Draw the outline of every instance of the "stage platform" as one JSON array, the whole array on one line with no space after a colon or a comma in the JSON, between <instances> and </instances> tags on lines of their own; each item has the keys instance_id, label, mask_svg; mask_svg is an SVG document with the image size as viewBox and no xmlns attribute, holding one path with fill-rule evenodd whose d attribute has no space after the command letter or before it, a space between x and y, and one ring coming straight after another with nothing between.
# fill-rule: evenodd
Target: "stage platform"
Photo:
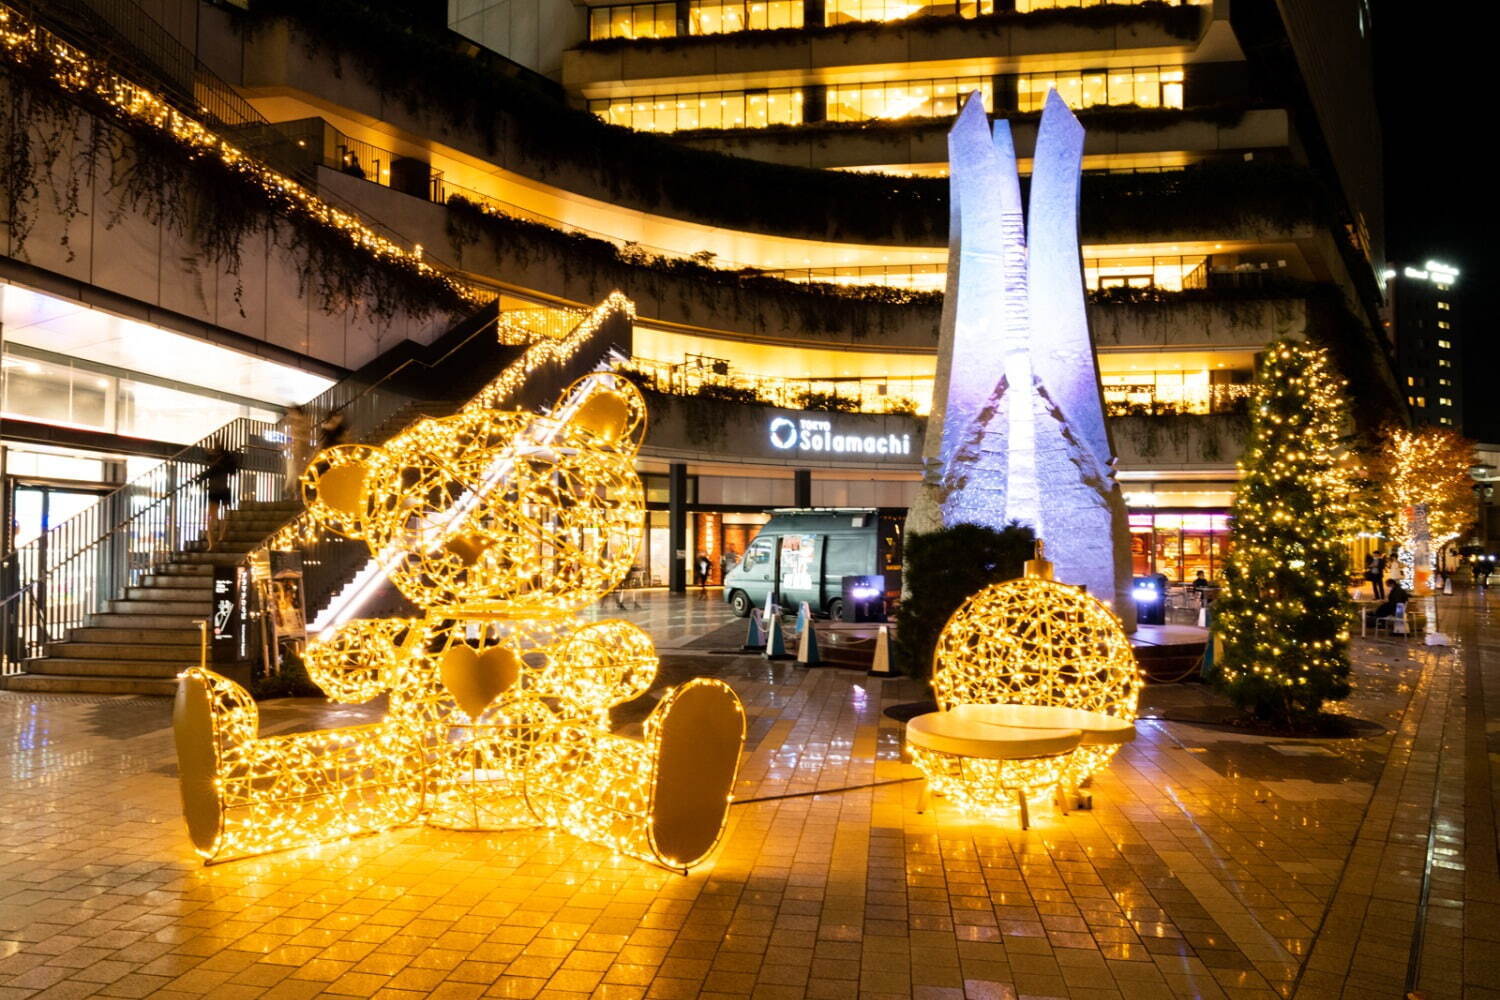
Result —
<instances>
[{"instance_id":1,"label":"stage platform","mask_svg":"<svg viewBox=\"0 0 1500 1000\"><path fill-rule=\"evenodd\" d=\"M1139 664L1149 681L1163 683L1195 679L1208 641L1208 630L1194 626L1180 625L1147 625L1141 624L1131 638Z\"/></svg>"}]
</instances>

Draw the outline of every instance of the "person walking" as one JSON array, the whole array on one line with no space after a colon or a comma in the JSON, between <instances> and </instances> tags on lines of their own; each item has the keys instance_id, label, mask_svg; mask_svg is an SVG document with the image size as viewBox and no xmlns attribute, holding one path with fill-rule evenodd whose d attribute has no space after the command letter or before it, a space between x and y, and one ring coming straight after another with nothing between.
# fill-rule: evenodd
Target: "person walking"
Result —
<instances>
[{"instance_id":1,"label":"person walking","mask_svg":"<svg viewBox=\"0 0 1500 1000\"><path fill-rule=\"evenodd\" d=\"M697 587L705 590L712 565L711 561L706 554L700 554L697 559L695 569Z\"/></svg>"},{"instance_id":2,"label":"person walking","mask_svg":"<svg viewBox=\"0 0 1500 1000\"><path fill-rule=\"evenodd\" d=\"M286 440L284 453L286 462L284 492L289 498L297 498L300 494L299 479L309 463L311 443L311 420L306 410L301 405L294 405L286 410L285 423Z\"/></svg>"},{"instance_id":3,"label":"person walking","mask_svg":"<svg viewBox=\"0 0 1500 1000\"><path fill-rule=\"evenodd\" d=\"M231 499L230 477L240 468L240 457L219 441L214 441L205 454L205 468L200 477L205 481L208 505L206 532L206 549L212 552L222 539L227 526L226 508Z\"/></svg>"}]
</instances>

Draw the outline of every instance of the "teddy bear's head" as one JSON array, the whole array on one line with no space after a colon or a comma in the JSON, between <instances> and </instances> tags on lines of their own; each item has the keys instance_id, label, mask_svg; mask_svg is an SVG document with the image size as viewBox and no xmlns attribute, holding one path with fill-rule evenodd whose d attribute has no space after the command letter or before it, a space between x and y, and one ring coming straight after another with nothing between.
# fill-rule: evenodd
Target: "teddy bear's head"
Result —
<instances>
[{"instance_id":1,"label":"teddy bear's head","mask_svg":"<svg viewBox=\"0 0 1500 1000\"><path fill-rule=\"evenodd\" d=\"M595 372L570 385L547 415L469 406L452 416L419 421L380 447L341 444L316 456L301 480L311 516L325 528L365 542L373 558L405 596L421 608L451 610L455 617L549 618L571 613L598 600L623 580L640 545L645 509L643 489L633 464L645 432L645 403L635 386L619 375Z\"/></svg>"}]
</instances>

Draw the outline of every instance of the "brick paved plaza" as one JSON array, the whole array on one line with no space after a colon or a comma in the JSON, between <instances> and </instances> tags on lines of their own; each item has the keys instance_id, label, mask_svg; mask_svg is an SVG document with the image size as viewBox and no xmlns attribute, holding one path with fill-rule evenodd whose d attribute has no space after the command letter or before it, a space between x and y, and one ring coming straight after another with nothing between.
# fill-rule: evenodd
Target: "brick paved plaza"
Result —
<instances>
[{"instance_id":1,"label":"brick paved plaza","mask_svg":"<svg viewBox=\"0 0 1500 1000\"><path fill-rule=\"evenodd\" d=\"M901 726L881 710L921 696L912 683L714 652L701 637L726 625L722 607L710 599L653 597L629 616L653 631L664 654L661 686L701 672L722 677L742 696L750 716L749 741L725 844L713 861L683 878L557 833L521 831L480 834L413 828L318 848L203 867L191 850L179 814L168 699L0 693L4 821L0 821L0 997L570 997L940 998L1401 997L1413 986L1425 997L1500 997L1500 904L1494 811L1500 707L1500 640L1494 610L1466 592L1437 606L1456 649L1356 640L1356 695L1339 709L1374 724L1362 739L1278 740L1180 720L1209 699L1199 686L1147 688L1138 737L1097 781L1093 811L1039 815L1031 831L967 821L942 802L918 815L919 784L900 759ZM287 700L262 706L263 732L360 721L371 710Z\"/></svg>"}]
</instances>

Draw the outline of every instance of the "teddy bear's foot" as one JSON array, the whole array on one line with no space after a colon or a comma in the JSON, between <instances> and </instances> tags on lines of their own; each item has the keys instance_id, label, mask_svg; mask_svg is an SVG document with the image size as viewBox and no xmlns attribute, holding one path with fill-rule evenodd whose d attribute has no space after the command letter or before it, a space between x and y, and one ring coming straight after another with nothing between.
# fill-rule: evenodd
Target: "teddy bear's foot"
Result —
<instances>
[{"instance_id":1,"label":"teddy bear's foot","mask_svg":"<svg viewBox=\"0 0 1500 1000\"><path fill-rule=\"evenodd\" d=\"M638 741L579 726L561 726L534 750L526 775L526 799L542 821L619 852L683 871L701 862L712 852L723 832L745 734L743 710L734 692L721 681L699 678L668 692L645 723L645 739Z\"/></svg>"}]
</instances>

